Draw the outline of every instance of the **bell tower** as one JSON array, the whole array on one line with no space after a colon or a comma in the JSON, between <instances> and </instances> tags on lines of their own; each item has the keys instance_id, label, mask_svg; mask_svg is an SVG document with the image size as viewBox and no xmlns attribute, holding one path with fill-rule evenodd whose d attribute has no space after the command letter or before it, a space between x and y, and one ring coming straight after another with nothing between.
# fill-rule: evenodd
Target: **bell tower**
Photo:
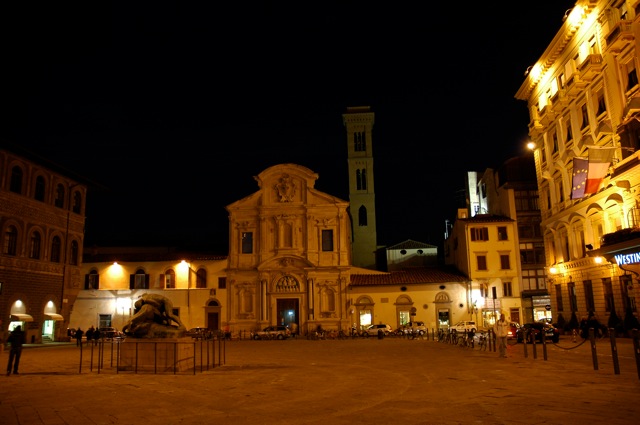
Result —
<instances>
[{"instance_id":1,"label":"bell tower","mask_svg":"<svg viewBox=\"0 0 640 425\"><path fill-rule=\"evenodd\" d=\"M343 123L346 129L348 151L348 158L350 215L352 226L352 266L372 269L376 269L376 253L377 245L376 222L374 180L372 143L372 130L374 122L374 115L369 106L359 106L357 107L347 107L347 112L343 114Z\"/></svg>"}]
</instances>

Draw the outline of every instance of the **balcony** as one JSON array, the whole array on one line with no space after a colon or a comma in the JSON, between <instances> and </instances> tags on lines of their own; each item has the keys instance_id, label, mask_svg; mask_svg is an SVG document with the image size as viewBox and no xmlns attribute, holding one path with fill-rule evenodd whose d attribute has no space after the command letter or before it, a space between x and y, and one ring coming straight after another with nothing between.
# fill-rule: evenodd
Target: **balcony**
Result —
<instances>
[{"instance_id":1,"label":"balcony","mask_svg":"<svg viewBox=\"0 0 640 425\"><path fill-rule=\"evenodd\" d=\"M565 110L569 105L572 99L568 95L566 89L559 89L556 93L551 100L552 104L550 105L555 113L559 114Z\"/></svg>"},{"instance_id":2,"label":"balcony","mask_svg":"<svg viewBox=\"0 0 640 425\"><path fill-rule=\"evenodd\" d=\"M572 96L576 96L580 94L588 85L588 81L583 80L578 72L574 72L571 76L567 81L566 91L567 89L567 95Z\"/></svg>"},{"instance_id":3,"label":"balcony","mask_svg":"<svg viewBox=\"0 0 640 425\"><path fill-rule=\"evenodd\" d=\"M602 55L598 54L591 54L580 64L579 68L580 74L580 79L588 83L592 81L594 77L595 77L601 73L604 67L602 59Z\"/></svg>"},{"instance_id":4,"label":"balcony","mask_svg":"<svg viewBox=\"0 0 640 425\"><path fill-rule=\"evenodd\" d=\"M533 138L535 138L542 134L545 128L540 122L539 120L532 120L529 124L529 135Z\"/></svg>"},{"instance_id":5,"label":"balcony","mask_svg":"<svg viewBox=\"0 0 640 425\"><path fill-rule=\"evenodd\" d=\"M634 37L631 22L624 20L616 24L611 32L606 36L606 50L611 53L618 53L623 50L627 46L632 45L634 41Z\"/></svg>"},{"instance_id":6,"label":"balcony","mask_svg":"<svg viewBox=\"0 0 640 425\"><path fill-rule=\"evenodd\" d=\"M552 110L551 106L547 104L540 112L540 122L543 126L547 126L553 122L557 117L557 113Z\"/></svg>"}]
</instances>

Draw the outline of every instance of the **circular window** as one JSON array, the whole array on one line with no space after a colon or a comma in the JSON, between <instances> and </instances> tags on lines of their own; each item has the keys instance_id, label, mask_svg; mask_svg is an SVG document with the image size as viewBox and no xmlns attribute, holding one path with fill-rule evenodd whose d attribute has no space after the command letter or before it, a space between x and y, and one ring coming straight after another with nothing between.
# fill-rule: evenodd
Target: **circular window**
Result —
<instances>
[{"instance_id":1,"label":"circular window","mask_svg":"<svg viewBox=\"0 0 640 425\"><path fill-rule=\"evenodd\" d=\"M416 252L420 255L422 255L424 253L423 250L420 249Z\"/></svg>"},{"instance_id":2,"label":"circular window","mask_svg":"<svg viewBox=\"0 0 640 425\"><path fill-rule=\"evenodd\" d=\"M404 292L405 291L408 289L404 286L399 289Z\"/></svg>"},{"instance_id":3,"label":"circular window","mask_svg":"<svg viewBox=\"0 0 640 425\"><path fill-rule=\"evenodd\" d=\"M403 249L399 252L403 255L406 255L407 253L408 252L404 249Z\"/></svg>"}]
</instances>

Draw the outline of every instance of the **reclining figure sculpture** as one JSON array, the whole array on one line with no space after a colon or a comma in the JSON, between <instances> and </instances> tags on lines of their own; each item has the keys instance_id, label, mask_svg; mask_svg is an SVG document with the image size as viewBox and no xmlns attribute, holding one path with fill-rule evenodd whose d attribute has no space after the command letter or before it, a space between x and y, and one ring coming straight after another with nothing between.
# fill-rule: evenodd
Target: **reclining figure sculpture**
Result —
<instances>
[{"instance_id":1,"label":"reclining figure sculpture","mask_svg":"<svg viewBox=\"0 0 640 425\"><path fill-rule=\"evenodd\" d=\"M128 336L139 338L175 338L184 336L186 328L179 318L173 312L173 306L171 301L162 295L145 293L134 303L134 314L123 328L123 332Z\"/></svg>"}]
</instances>

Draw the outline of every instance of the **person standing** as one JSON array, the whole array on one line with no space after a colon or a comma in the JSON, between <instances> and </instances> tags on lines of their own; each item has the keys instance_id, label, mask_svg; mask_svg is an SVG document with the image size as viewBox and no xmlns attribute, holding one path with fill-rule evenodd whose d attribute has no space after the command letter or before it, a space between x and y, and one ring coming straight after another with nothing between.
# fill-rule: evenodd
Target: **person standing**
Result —
<instances>
[{"instance_id":1,"label":"person standing","mask_svg":"<svg viewBox=\"0 0 640 425\"><path fill-rule=\"evenodd\" d=\"M500 318L494 325L494 332L497 338L499 346L499 353L500 357L506 358L507 339L509 328L509 324L506 320L504 314L500 314Z\"/></svg>"},{"instance_id":2,"label":"person standing","mask_svg":"<svg viewBox=\"0 0 640 425\"><path fill-rule=\"evenodd\" d=\"M8 363L7 368L7 375L8 377L11 373L12 368L14 374L20 374L18 372L21 355L23 345L26 341L26 336L19 324L10 334L7 341L11 346L10 350Z\"/></svg>"},{"instance_id":3,"label":"person standing","mask_svg":"<svg viewBox=\"0 0 640 425\"><path fill-rule=\"evenodd\" d=\"M100 328L96 328L93 332L94 345L98 345L99 341L101 337L101 333L99 329Z\"/></svg>"},{"instance_id":4,"label":"person standing","mask_svg":"<svg viewBox=\"0 0 640 425\"><path fill-rule=\"evenodd\" d=\"M77 342L77 346L81 347L82 345L82 338L84 333L80 327L79 326L75 333L74 337L75 337Z\"/></svg>"}]
</instances>

